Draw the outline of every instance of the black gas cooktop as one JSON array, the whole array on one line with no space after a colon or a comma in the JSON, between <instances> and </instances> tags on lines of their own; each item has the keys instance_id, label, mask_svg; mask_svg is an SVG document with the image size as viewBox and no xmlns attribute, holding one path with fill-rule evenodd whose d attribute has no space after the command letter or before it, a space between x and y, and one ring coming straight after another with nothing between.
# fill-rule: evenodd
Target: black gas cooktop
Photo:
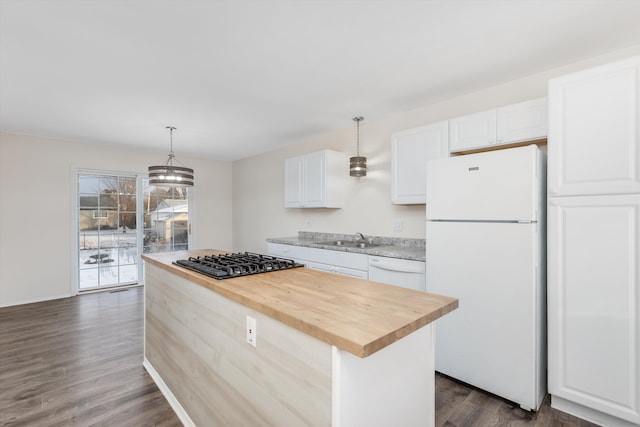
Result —
<instances>
[{"instance_id":1,"label":"black gas cooktop","mask_svg":"<svg viewBox=\"0 0 640 427\"><path fill-rule=\"evenodd\" d=\"M220 255L208 255L173 261L172 263L219 280L248 275L257 274L300 267L305 266L289 259L247 252L242 253L232 253Z\"/></svg>"}]
</instances>

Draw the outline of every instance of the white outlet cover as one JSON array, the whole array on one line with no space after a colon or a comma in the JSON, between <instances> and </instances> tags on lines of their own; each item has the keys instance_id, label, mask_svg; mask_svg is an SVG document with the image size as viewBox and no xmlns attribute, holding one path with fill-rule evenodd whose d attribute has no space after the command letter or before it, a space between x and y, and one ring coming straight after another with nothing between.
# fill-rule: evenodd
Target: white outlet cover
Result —
<instances>
[{"instance_id":1,"label":"white outlet cover","mask_svg":"<svg viewBox=\"0 0 640 427\"><path fill-rule=\"evenodd\" d=\"M256 331L256 319L249 316L247 316L246 321L246 339L247 343L248 343L255 347L256 345L257 332Z\"/></svg>"}]
</instances>

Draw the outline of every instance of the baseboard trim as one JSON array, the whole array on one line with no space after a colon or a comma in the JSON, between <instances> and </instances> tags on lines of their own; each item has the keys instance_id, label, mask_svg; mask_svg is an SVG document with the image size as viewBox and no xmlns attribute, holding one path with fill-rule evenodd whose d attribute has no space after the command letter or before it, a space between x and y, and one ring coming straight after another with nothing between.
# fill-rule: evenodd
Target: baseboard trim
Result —
<instances>
[{"instance_id":1,"label":"baseboard trim","mask_svg":"<svg viewBox=\"0 0 640 427\"><path fill-rule=\"evenodd\" d=\"M608 427L636 427L639 425L613 416L612 416L591 408L582 405L551 394L551 407L558 410L565 412L595 424Z\"/></svg>"},{"instance_id":2,"label":"baseboard trim","mask_svg":"<svg viewBox=\"0 0 640 427\"><path fill-rule=\"evenodd\" d=\"M63 295L40 297L26 300L12 301L4 302L0 302L0 308L4 308L16 306L21 305L37 303L55 300L69 298L76 296L71 294L65 294Z\"/></svg>"},{"instance_id":3,"label":"baseboard trim","mask_svg":"<svg viewBox=\"0 0 640 427\"><path fill-rule=\"evenodd\" d=\"M143 366L152 378L176 414L185 427L196 427L195 423L191 419L185 410L168 387L159 374L145 356L143 363Z\"/></svg>"}]
</instances>

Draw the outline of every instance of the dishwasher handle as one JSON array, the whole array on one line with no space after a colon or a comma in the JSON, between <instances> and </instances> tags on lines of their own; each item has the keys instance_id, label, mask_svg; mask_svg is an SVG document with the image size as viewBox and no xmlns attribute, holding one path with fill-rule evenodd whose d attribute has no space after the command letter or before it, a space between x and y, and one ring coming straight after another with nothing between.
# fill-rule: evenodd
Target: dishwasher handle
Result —
<instances>
[{"instance_id":1,"label":"dishwasher handle","mask_svg":"<svg viewBox=\"0 0 640 427\"><path fill-rule=\"evenodd\" d=\"M424 268L424 264L418 263L406 262L402 262L397 260L391 259L388 260L380 258L374 257L370 257L369 262L369 266L377 268L384 270L407 273L414 273L421 274L425 272Z\"/></svg>"}]
</instances>

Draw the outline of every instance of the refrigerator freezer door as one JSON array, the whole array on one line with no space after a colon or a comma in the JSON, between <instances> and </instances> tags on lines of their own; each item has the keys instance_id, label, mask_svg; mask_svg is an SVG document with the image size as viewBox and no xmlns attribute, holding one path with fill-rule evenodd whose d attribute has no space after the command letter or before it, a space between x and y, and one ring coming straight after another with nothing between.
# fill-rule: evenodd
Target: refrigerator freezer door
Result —
<instances>
[{"instance_id":1,"label":"refrigerator freezer door","mask_svg":"<svg viewBox=\"0 0 640 427\"><path fill-rule=\"evenodd\" d=\"M545 344L541 334L545 327L544 296L539 261L537 224L499 223L477 223L435 222L427 221L426 274L427 291L459 298L459 309L438 320L436 326L436 370L443 373L520 404L524 408L537 410L545 392Z\"/></svg>"},{"instance_id":2,"label":"refrigerator freezer door","mask_svg":"<svg viewBox=\"0 0 640 427\"><path fill-rule=\"evenodd\" d=\"M427 219L470 220L534 221L538 219L540 195L543 190L543 170L544 164L542 154L536 145L528 146L428 161L427 174L427 194L426 205Z\"/></svg>"}]
</instances>

